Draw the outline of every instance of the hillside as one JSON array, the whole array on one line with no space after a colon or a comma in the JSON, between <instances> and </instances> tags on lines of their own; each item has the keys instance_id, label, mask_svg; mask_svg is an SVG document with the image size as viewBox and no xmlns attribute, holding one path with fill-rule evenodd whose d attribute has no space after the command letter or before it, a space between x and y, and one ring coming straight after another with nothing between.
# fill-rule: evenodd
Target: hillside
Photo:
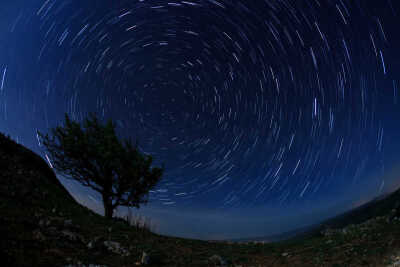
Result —
<instances>
[{"instance_id":1,"label":"hillside","mask_svg":"<svg viewBox=\"0 0 400 267\"><path fill-rule=\"evenodd\" d=\"M400 249L400 224L395 212L379 216L357 225L348 226L342 229L325 231L321 234L300 239L270 244L236 244L225 242L211 242L161 236L139 227L133 227L121 219L107 220L103 217L78 204L57 179L53 171L42 158L0 133L0 235L0 256L4 266L90 266L135 266L139 265L158 266L213 266L217 264L229 266L385 266L397 260L393 257ZM394 201L389 198L387 206ZM143 257L144 251L149 257Z\"/></svg>"},{"instance_id":2,"label":"hillside","mask_svg":"<svg viewBox=\"0 0 400 267\"><path fill-rule=\"evenodd\" d=\"M384 216L390 214L390 219L396 217L400 217L400 189L390 194L383 197L376 198L373 200L358 207L340 215L328 220L323 223L324 227L337 228L343 227L347 225L354 224L358 224L363 222L369 219L380 216Z\"/></svg>"},{"instance_id":3,"label":"hillside","mask_svg":"<svg viewBox=\"0 0 400 267\"><path fill-rule=\"evenodd\" d=\"M233 239L229 240L229 241L245 243L248 242L264 242L268 243L273 242L277 242L290 239L292 240L305 237L304 236L310 235L310 231L311 232L318 226L314 225L310 225L312 226L307 226L294 229L295 230L288 231L278 234L257 237L247 238Z\"/></svg>"}]
</instances>

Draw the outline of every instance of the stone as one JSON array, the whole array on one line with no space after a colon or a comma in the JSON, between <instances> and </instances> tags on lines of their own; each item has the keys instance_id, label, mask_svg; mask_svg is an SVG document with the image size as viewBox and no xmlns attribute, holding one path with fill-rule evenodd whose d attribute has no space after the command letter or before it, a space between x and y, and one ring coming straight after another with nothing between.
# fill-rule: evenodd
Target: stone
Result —
<instances>
[{"instance_id":1,"label":"stone","mask_svg":"<svg viewBox=\"0 0 400 267\"><path fill-rule=\"evenodd\" d=\"M400 260L399 260L395 262L390 266L396 267L399 267L400 265Z\"/></svg>"},{"instance_id":2,"label":"stone","mask_svg":"<svg viewBox=\"0 0 400 267\"><path fill-rule=\"evenodd\" d=\"M68 227L72 226L72 220L70 219L66 220L64 222L64 227Z\"/></svg>"},{"instance_id":3,"label":"stone","mask_svg":"<svg viewBox=\"0 0 400 267\"><path fill-rule=\"evenodd\" d=\"M87 248L91 249L98 248L102 247L104 245L103 242L106 239L102 238L104 237L99 236L95 237L92 241L91 239L87 244Z\"/></svg>"},{"instance_id":4,"label":"stone","mask_svg":"<svg viewBox=\"0 0 400 267\"><path fill-rule=\"evenodd\" d=\"M87 244L87 248L90 249L94 248L94 243L95 242L91 241Z\"/></svg>"},{"instance_id":5,"label":"stone","mask_svg":"<svg viewBox=\"0 0 400 267\"><path fill-rule=\"evenodd\" d=\"M143 251L140 263L143 265L147 265L150 264L150 255L148 254L144 251Z\"/></svg>"},{"instance_id":6,"label":"stone","mask_svg":"<svg viewBox=\"0 0 400 267\"><path fill-rule=\"evenodd\" d=\"M226 265L226 261L220 256L218 255L214 255L209 258L209 262L212 263L217 266L224 266Z\"/></svg>"},{"instance_id":7,"label":"stone","mask_svg":"<svg viewBox=\"0 0 400 267\"><path fill-rule=\"evenodd\" d=\"M46 233L50 235L55 236L59 234L59 232L58 232L56 227L52 226L46 229Z\"/></svg>"},{"instance_id":8,"label":"stone","mask_svg":"<svg viewBox=\"0 0 400 267\"><path fill-rule=\"evenodd\" d=\"M39 226L44 227L45 226L49 226L51 224L50 220L46 219L41 219L39 222Z\"/></svg>"},{"instance_id":9,"label":"stone","mask_svg":"<svg viewBox=\"0 0 400 267\"><path fill-rule=\"evenodd\" d=\"M290 255L288 254L290 253L286 252L281 254L283 255L281 256L286 257Z\"/></svg>"},{"instance_id":10,"label":"stone","mask_svg":"<svg viewBox=\"0 0 400 267\"><path fill-rule=\"evenodd\" d=\"M362 236L363 239L366 239L367 238L367 234L365 233L363 233Z\"/></svg>"},{"instance_id":11,"label":"stone","mask_svg":"<svg viewBox=\"0 0 400 267\"><path fill-rule=\"evenodd\" d=\"M35 230L33 233L33 238L39 241L43 241L47 239L45 237L39 230Z\"/></svg>"},{"instance_id":12,"label":"stone","mask_svg":"<svg viewBox=\"0 0 400 267\"><path fill-rule=\"evenodd\" d=\"M64 230L61 232L64 236L65 237L71 241L77 241L78 239L78 235L67 230Z\"/></svg>"},{"instance_id":13,"label":"stone","mask_svg":"<svg viewBox=\"0 0 400 267\"><path fill-rule=\"evenodd\" d=\"M130 254L130 252L126 249L122 247L121 247L120 243L113 241L104 241L103 243L106 248L110 251L116 254L118 254L122 256L129 256Z\"/></svg>"},{"instance_id":14,"label":"stone","mask_svg":"<svg viewBox=\"0 0 400 267\"><path fill-rule=\"evenodd\" d=\"M113 241L104 241L103 244L107 247L114 249L119 249L120 247L120 243Z\"/></svg>"}]
</instances>

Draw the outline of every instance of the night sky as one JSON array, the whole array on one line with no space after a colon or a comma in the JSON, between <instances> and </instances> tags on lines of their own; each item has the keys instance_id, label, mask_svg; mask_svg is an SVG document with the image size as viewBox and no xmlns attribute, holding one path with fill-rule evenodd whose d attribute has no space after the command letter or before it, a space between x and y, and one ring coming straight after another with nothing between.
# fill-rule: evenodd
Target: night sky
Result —
<instances>
[{"instance_id":1,"label":"night sky","mask_svg":"<svg viewBox=\"0 0 400 267\"><path fill-rule=\"evenodd\" d=\"M203 239L235 238L270 235L314 223L359 205L400 187L400 126L399 122L400 50L400 2L388 0L261 0L253 1L203 0L171 2L159 0L84 1L70 0L1 0L0 17L0 130L46 159L44 147L38 142L36 131L46 132L63 122L66 111L74 120L81 121L91 112L96 112L104 121L110 118L116 121L119 137L138 139L141 150L154 156L156 166L164 163L166 170L160 183L150 194L150 204L135 211L152 219L161 234ZM100 204L98 195L74 182L58 176L64 185L82 202L95 208Z\"/></svg>"}]
</instances>

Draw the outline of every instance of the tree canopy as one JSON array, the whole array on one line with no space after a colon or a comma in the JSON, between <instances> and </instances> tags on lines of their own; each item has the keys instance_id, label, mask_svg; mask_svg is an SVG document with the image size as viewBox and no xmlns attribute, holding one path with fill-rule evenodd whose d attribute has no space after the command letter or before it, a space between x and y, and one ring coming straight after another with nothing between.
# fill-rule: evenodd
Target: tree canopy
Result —
<instances>
[{"instance_id":1,"label":"tree canopy","mask_svg":"<svg viewBox=\"0 0 400 267\"><path fill-rule=\"evenodd\" d=\"M164 167L151 167L153 160L152 156L139 152L137 141L134 146L130 139L120 140L115 131L115 125L110 119L105 125L101 124L94 114L90 113L88 118L83 121L82 125L72 120L65 113L65 125L51 129L51 136L48 134L44 135L38 131L38 136L47 150L50 161L53 168L67 178L73 179L98 192L102 195L106 218L112 218L114 209L119 206L137 207L148 202L149 191L159 182L164 171Z\"/></svg>"}]
</instances>

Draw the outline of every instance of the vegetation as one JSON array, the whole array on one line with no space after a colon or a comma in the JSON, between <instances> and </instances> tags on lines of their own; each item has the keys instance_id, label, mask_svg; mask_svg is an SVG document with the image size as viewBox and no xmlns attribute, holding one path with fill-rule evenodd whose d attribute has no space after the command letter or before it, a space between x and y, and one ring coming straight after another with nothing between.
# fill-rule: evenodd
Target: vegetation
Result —
<instances>
[{"instance_id":1,"label":"vegetation","mask_svg":"<svg viewBox=\"0 0 400 267\"><path fill-rule=\"evenodd\" d=\"M79 181L83 185L89 187L102 195L104 209L106 218L112 218L114 210L119 206L131 206L139 208L141 204L147 203L149 190L155 186L159 181L165 168L151 167L153 157L139 153L137 142L134 148L130 140L126 140L120 141L115 132L115 125L110 119L106 125L101 125L94 114L90 114L90 117L83 122L83 126L76 122L70 120L68 114L65 114L65 127L59 126L51 130L53 136L44 135L38 131L38 135L41 139L49 154L52 167L58 172L66 174L66 177Z\"/></svg>"},{"instance_id":2,"label":"vegetation","mask_svg":"<svg viewBox=\"0 0 400 267\"><path fill-rule=\"evenodd\" d=\"M360 224L349 225L341 229L328 229L302 239L290 240L274 243L243 243L215 242L168 237L153 233L137 221L130 225L125 220L116 218L109 219L99 215L83 206L79 205L58 180L53 171L40 156L11 140L0 133L0 255L3 266L86 266L93 264L104 266L130 266L145 265L142 260L144 251L151 257L148 266L215 266L209 259L218 254L225 260L226 266L238 267L263 266L376 266L380 267L397 265L388 265L400 259L400 220L393 209L387 214L369 219ZM400 197L398 192L392 203L386 202L385 207L393 206ZM118 244L120 249L116 249L109 245Z\"/></svg>"}]
</instances>

